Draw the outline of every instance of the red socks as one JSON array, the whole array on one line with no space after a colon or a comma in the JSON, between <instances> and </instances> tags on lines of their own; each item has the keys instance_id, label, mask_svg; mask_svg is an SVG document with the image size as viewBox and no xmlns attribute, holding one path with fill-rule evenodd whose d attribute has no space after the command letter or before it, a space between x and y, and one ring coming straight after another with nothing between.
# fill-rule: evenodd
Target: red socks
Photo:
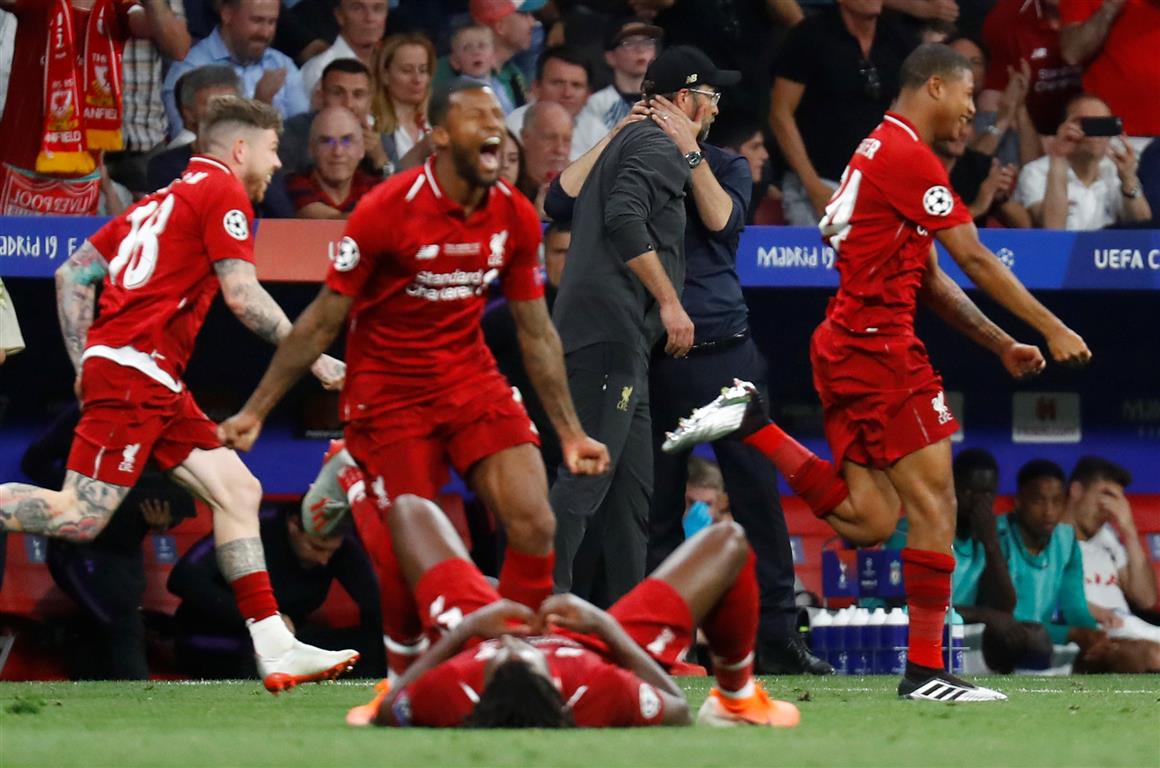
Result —
<instances>
[{"instance_id":1,"label":"red socks","mask_svg":"<svg viewBox=\"0 0 1160 768\"><path fill-rule=\"evenodd\" d=\"M721 690L733 692L739 691L751 680L754 660L754 652L759 616L759 592L755 569L755 554L750 547L747 560L733 584L725 593L703 621L701 627L706 636L713 659L714 674Z\"/></svg>"},{"instance_id":2,"label":"red socks","mask_svg":"<svg viewBox=\"0 0 1160 768\"><path fill-rule=\"evenodd\" d=\"M940 669L944 668L942 645L944 623L951 596L951 578L955 565L953 555L904 547L902 554L903 577L909 612L909 642L908 661L929 668Z\"/></svg>"},{"instance_id":3,"label":"red socks","mask_svg":"<svg viewBox=\"0 0 1160 768\"><path fill-rule=\"evenodd\" d=\"M377 506L369 497L364 496L352 502L351 511L361 540L378 573L384 633L395 643L403 645L412 644L420 638L422 630L415 601L396 560L390 535Z\"/></svg>"},{"instance_id":4,"label":"red socks","mask_svg":"<svg viewBox=\"0 0 1160 768\"><path fill-rule=\"evenodd\" d=\"M754 447L769 459L785 478L795 494L804 500L816 516L822 518L849 496L849 490L831 462L821 459L784 432L775 424L771 424L745 438L744 442Z\"/></svg>"},{"instance_id":5,"label":"red socks","mask_svg":"<svg viewBox=\"0 0 1160 768\"><path fill-rule=\"evenodd\" d=\"M499 580L499 593L503 597L523 604L536 611L542 602L552 593L555 556L554 551L542 556L523 553L515 550L510 545L506 548Z\"/></svg>"},{"instance_id":6,"label":"red socks","mask_svg":"<svg viewBox=\"0 0 1160 768\"><path fill-rule=\"evenodd\" d=\"M278 607L271 585L268 572L264 570L245 575L229 583L233 590L238 607L243 617L247 620L259 621L274 615L278 613Z\"/></svg>"}]
</instances>

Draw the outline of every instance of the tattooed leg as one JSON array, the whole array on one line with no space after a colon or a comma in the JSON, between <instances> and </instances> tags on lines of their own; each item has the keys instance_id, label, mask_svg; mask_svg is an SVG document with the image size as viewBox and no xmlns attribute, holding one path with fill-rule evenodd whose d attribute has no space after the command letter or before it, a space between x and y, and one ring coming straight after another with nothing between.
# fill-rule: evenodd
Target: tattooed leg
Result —
<instances>
[{"instance_id":1,"label":"tattooed leg","mask_svg":"<svg viewBox=\"0 0 1160 768\"><path fill-rule=\"evenodd\" d=\"M68 471L63 490L58 492L20 483L0 484L0 530L42 535L82 543L91 542L106 525L129 491L129 487L110 484Z\"/></svg>"},{"instance_id":2,"label":"tattooed leg","mask_svg":"<svg viewBox=\"0 0 1160 768\"><path fill-rule=\"evenodd\" d=\"M253 573L266 571L266 565L263 548L260 538L242 538L217 545L215 552L220 572L228 583Z\"/></svg>"}]
</instances>

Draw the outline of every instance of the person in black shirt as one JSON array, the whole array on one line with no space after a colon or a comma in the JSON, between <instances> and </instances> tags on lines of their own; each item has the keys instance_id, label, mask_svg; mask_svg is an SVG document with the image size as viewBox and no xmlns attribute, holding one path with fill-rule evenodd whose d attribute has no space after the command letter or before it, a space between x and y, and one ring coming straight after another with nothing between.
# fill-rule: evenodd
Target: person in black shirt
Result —
<instances>
[{"instance_id":1,"label":"person in black shirt","mask_svg":"<svg viewBox=\"0 0 1160 768\"><path fill-rule=\"evenodd\" d=\"M975 150L968 146L969 132L955 141L938 141L931 147L947 169L952 188L967 205L977 226L985 226L987 220L993 213L1005 226L1027 228L1032 226L1030 218L1023 207L1009 200L1017 179L1018 169L1014 164L1005 165L991 155Z\"/></svg>"},{"instance_id":2,"label":"person in black shirt","mask_svg":"<svg viewBox=\"0 0 1160 768\"><path fill-rule=\"evenodd\" d=\"M353 647L361 654L355 669L355 675L377 677L385 673L385 653L382 641L378 585L370 561L347 524L350 515L345 515L319 536L306 531L302 518L310 512L304 506L301 513L293 506L261 515L260 533L271 582L282 615L298 638L325 648ZM238 611L232 590L218 570L212 534L192 546L174 567L167 584L170 592L182 599L175 616L177 663L182 672L198 679L257 677L253 648L242 616ZM307 617L323 605L335 579L359 607L360 625L352 630L327 629L306 624Z\"/></svg>"},{"instance_id":3,"label":"person in black shirt","mask_svg":"<svg viewBox=\"0 0 1160 768\"><path fill-rule=\"evenodd\" d=\"M782 180L783 206L788 224L815 227L848 161L861 140L875 128L899 90L899 79L902 62L918 43L911 33L894 21L881 17L882 0L838 0L837 6L827 8L792 28L774 66L775 76L770 114L773 131L789 169Z\"/></svg>"},{"instance_id":4,"label":"person in black shirt","mask_svg":"<svg viewBox=\"0 0 1160 768\"><path fill-rule=\"evenodd\" d=\"M693 342L694 326L679 301L685 270L683 244L686 219L684 200L691 170L703 160L699 152L684 156L656 121L642 120L628 124L576 162L584 181L571 214L573 239L553 313L564 348L570 388L584 429L609 447L613 467L606 476L576 477L561 467L550 497L557 518L556 587L563 592L573 588L573 561L591 520L601 513L607 602L612 602L644 578L648 506L652 491L652 453L648 398L648 364L653 347L666 333L665 354L684 356ZM667 94L681 111L707 126L716 112L717 88L737 83L740 73L718 70L704 54L691 47L679 46L666 50L650 66L645 78L657 94ZM565 211L544 205L549 217L566 219L571 202L565 194Z\"/></svg>"},{"instance_id":5,"label":"person in black shirt","mask_svg":"<svg viewBox=\"0 0 1160 768\"><path fill-rule=\"evenodd\" d=\"M682 543L688 452L670 456L660 451L665 431L696 406L712 398L742 370L765 386L767 364L749 334L748 311L735 266L736 253L754 183L747 158L706 142L707 119L698 124L668 100L658 96L652 107L651 118L673 139L682 154L700 154L705 159L692 170L692 191L685 199L687 218L684 240L687 267L682 302L695 325L695 344L684 358L653 354L649 376L655 488L649 513L647 567L653 570ZM713 444L735 520L743 526L756 553L761 605L757 667L767 673L830 674L834 669L808 652L797 633L793 557L778 494L776 473L757 451L737 441L725 440ZM575 168L567 170L552 190L554 203L577 185ZM599 550L595 542L585 540L581 562ZM590 562L576 563L577 581L592 570ZM728 132L748 141L745 129L731 127ZM563 213L564 204L552 206Z\"/></svg>"}]
</instances>

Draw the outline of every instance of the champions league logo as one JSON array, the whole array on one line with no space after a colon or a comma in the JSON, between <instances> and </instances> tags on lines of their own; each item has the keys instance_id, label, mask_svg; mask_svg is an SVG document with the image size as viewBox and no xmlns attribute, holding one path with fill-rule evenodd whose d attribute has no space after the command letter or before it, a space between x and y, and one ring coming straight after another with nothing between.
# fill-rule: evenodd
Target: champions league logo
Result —
<instances>
[{"instance_id":1,"label":"champions league logo","mask_svg":"<svg viewBox=\"0 0 1160 768\"><path fill-rule=\"evenodd\" d=\"M926 212L931 215L938 216L947 216L953 208L954 203L952 194L945 186L933 186L925 192L923 199L923 205Z\"/></svg>"}]
</instances>

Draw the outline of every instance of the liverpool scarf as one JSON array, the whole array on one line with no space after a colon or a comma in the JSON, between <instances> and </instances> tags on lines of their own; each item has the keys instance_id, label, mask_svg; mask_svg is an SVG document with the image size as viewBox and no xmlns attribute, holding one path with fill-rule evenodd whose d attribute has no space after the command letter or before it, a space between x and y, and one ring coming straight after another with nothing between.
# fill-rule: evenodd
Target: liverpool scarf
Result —
<instances>
[{"instance_id":1,"label":"liverpool scarf","mask_svg":"<svg viewBox=\"0 0 1160 768\"><path fill-rule=\"evenodd\" d=\"M90 15L86 31L84 60L79 83L72 9L68 0L55 0L48 30L44 87L44 128L35 171L49 174L86 174L94 170L95 163L89 150L121 149L121 105L120 36L113 0L97 0Z\"/></svg>"}]
</instances>

